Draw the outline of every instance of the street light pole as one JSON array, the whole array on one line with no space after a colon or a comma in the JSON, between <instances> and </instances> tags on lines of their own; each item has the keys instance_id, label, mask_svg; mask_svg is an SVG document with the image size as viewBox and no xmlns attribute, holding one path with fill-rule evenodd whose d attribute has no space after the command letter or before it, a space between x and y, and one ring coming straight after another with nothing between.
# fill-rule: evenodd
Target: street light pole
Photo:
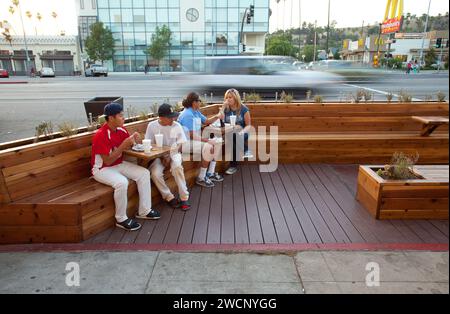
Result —
<instances>
[{"instance_id":1,"label":"street light pole","mask_svg":"<svg viewBox=\"0 0 450 314\"><path fill-rule=\"evenodd\" d=\"M326 48L326 52L328 56L329 44L330 28L330 6L331 0L328 0L328 18L327 31Z\"/></svg>"},{"instance_id":2,"label":"street light pole","mask_svg":"<svg viewBox=\"0 0 450 314\"><path fill-rule=\"evenodd\" d=\"M298 56L299 54L299 58L300 60L301 52L301 41L302 29L301 12L301 0L299 0L299 52Z\"/></svg>"},{"instance_id":3,"label":"street light pole","mask_svg":"<svg viewBox=\"0 0 450 314\"><path fill-rule=\"evenodd\" d=\"M317 61L316 60L316 54L317 38L317 30L316 32L317 25L317 21L316 19L314 26L314 49L313 62Z\"/></svg>"},{"instance_id":4,"label":"street light pole","mask_svg":"<svg viewBox=\"0 0 450 314\"><path fill-rule=\"evenodd\" d=\"M424 62L424 50L425 38L428 27L429 16L431 4L431 0L429 0L429 4L427 14L425 25L424 32L422 36L422 43L420 53L420 58L419 56L420 62L420 66L422 66Z\"/></svg>"}]
</instances>

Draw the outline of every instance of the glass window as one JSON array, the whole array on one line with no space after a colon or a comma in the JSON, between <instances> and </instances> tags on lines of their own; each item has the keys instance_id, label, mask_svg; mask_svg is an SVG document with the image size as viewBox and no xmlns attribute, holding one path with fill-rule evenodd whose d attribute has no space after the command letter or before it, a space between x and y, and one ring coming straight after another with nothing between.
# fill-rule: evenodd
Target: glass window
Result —
<instances>
[{"instance_id":1,"label":"glass window","mask_svg":"<svg viewBox=\"0 0 450 314\"><path fill-rule=\"evenodd\" d=\"M267 22L269 19L268 13L269 14L267 7L266 9L262 8L260 9L256 8L255 10L255 14L254 21L257 22Z\"/></svg>"},{"instance_id":2,"label":"glass window","mask_svg":"<svg viewBox=\"0 0 450 314\"><path fill-rule=\"evenodd\" d=\"M107 0L97 0L97 4L99 8L108 8L109 6L109 1Z\"/></svg>"},{"instance_id":3,"label":"glass window","mask_svg":"<svg viewBox=\"0 0 450 314\"><path fill-rule=\"evenodd\" d=\"M121 13L120 9L112 9L110 10L111 22L114 23L120 23L122 22Z\"/></svg>"},{"instance_id":4,"label":"glass window","mask_svg":"<svg viewBox=\"0 0 450 314\"><path fill-rule=\"evenodd\" d=\"M99 17L99 21L106 23L109 23L110 21L110 17L109 10L107 9L99 9L98 12Z\"/></svg>"},{"instance_id":5,"label":"glass window","mask_svg":"<svg viewBox=\"0 0 450 314\"><path fill-rule=\"evenodd\" d=\"M216 44L219 46L226 46L228 43L227 34L223 33L219 34L217 34L216 37Z\"/></svg>"},{"instance_id":6,"label":"glass window","mask_svg":"<svg viewBox=\"0 0 450 314\"><path fill-rule=\"evenodd\" d=\"M142 14L137 14L136 10L135 9L133 19L134 23L145 23L145 16Z\"/></svg>"},{"instance_id":7,"label":"glass window","mask_svg":"<svg viewBox=\"0 0 450 314\"><path fill-rule=\"evenodd\" d=\"M157 13L157 20L159 24L162 23L167 23L168 21L168 9L159 8L158 6Z\"/></svg>"},{"instance_id":8,"label":"glass window","mask_svg":"<svg viewBox=\"0 0 450 314\"><path fill-rule=\"evenodd\" d=\"M111 31L114 32L122 32L122 24L120 23L111 23Z\"/></svg>"},{"instance_id":9,"label":"glass window","mask_svg":"<svg viewBox=\"0 0 450 314\"><path fill-rule=\"evenodd\" d=\"M134 23L134 30L137 32L145 32L145 24L143 23Z\"/></svg>"},{"instance_id":10,"label":"glass window","mask_svg":"<svg viewBox=\"0 0 450 314\"><path fill-rule=\"evenodd\" d=\"M167 8L168 6L168 0L157 0L157 7L160 8Z\"/></svg>"},{"instance_id":11,"label":"glass window","mask_svg":"<svg viewBox=\"0 0 450 314\"><path fill-rule=\"evenodd\" d=\"M79 0L81 10L82 9L84 9L84 0Z\"/></svg>"},{"instance_id":12,"label":"glass window","mask_svg":"<svg viewBox=\"0 0 450 314\"><path fill-rule=\"evenodd\" d=\"M237 8L229 8L228 11L228 22L239 22L239 9Z\"/></svg>"},{"instance_id":13,"label":"glass window","mask_svg":"<svg viewBox=\"0 0 450 314\"><path fill-rule=\"evenodd\" d=\"M121 0L121 7L124 8L132 8L133 6L133 1L131 0Z\"/></svg>"},{"instance_id":14,"label":"glass window","mask_svg":"<svg viewBox=\"0 0 450 314\"><path fill-rule=\"evenodd\" d=\"M227 23L217 23L217 24L216 28L218 32L226 32L227 30L227 25L228 27Z\"/></svg>"},{"instance_id":15,"label":"glass window","mask_svg":"<svg viewBox=\"0 0 450 314\"><path fill-rule=\"evenodd\" d=\"M134 30L133 23L122 23L122 28L124 32L133 32Z\"/></svg>"},{"instance_id":16,"label":"glass window","mask_svg":"<svg viewBox=\"0 0 450 314\"><path fill-rule=\"evenodd\" d=\"M179 8L180 6L179 0L169 0L168 3L169 8Z\"/></svg>"},{"instance_id":17,"label":"glass window","mask_svg":"<svg viewBox=\"0 0 450 314\"><path fill-rule=\"evenodd\" d=\"M239 0L228 0L228 7L239 7Z\"/></svg>"},{"instance_id":18,"label":"glass window","mask_svg":"<svg viewBox=\"0 0 450 314\"><path fill-rule=\"evenodd\" d=\"M181 45L184 47L188 47L192 46L193 42L193 34L189 32L190 33L181 33Z\"/></svg>"},{"instance_id":19,"label":"glass window","mask_svg":"<svg viewBox=\"0 0 450 314\"><path fill-rule=\"evenodd\" d=\"M126 47L130 47L134 46L134 34L132 33L128 33L124 32L123 34L123 38L124 46Z\"/></svg>"},{"instance_id":20,"label":"glass window","mask_svg":"<svg viewBox=\"0 0 450 314\"><path fill-rule=\"evenodd\" d=\"M169 22L180 22L180 16L179 9L169 9L168 13L169 15Z\"/></svg>"},{"instance_id":21,"label":"glass window","mask_svg":"<svg viewBox=\"0 0 450 314\"><path fill-rule=\"evenodd\" d=\"M149 22L156 23L156 10L154 9L146 9L145 12L146 20L147 24Z\"/></svg>"},{"instance_id":22,"label":"glass window","mask_svg":"<svg viewBox=\"0 0 450 314\"><path fill-rule=\"evenodd\" d=\"M149 32L154 32L156 28L157 24L155 23L146 23L146 31Z\"/></svg>"},{"instance_id":23,"label":"glass window","mask_svg":"<svg viewBox=\"0 0 450 314\"><path fill-rule=\"evenodd\" d=\"M179 32L180 30L180 23L169 23L169 27L172 32Z\"/></svg>"},{"instance_id":24,"label":"glass window","mask_svg":"<svg viewBox=\"0 0 450 314\"><path fill-rule=\"evenodd\" d=\"M156 0L145 0L145 7L148 8L155 8L156 6Z\"/></svg>"},{"instance_id":25,"label":"glass window","mask_svg":"<svg viewBox=\"0 0 450 314\"><path fill-rule=\"evenodd\" d=\"M205 0L205 7L213 7L213 0Z\"/></svg>"},{"instance_id":26,"label":"glass window","mask_svg":"<svg viewBox=\"0 0 450 314\"><path fill-rule=\"evenodd\" d=\"M122 9L122 22L127 23L127 22L132 23L133 21L133 13L132 9Z\"/></svg>"},{"instance_id":27,"label":"glass window","mask_svg":"<svg viewBox=\"0 0 450 314\"><path fill-rule=\"evenodd\" d=\"M204 46L205 44L205 36L203 32L197 32L193 34L193 44L197 46Z\"/></svg>"},{"instance_id":28,"label":"glass window","mask_svg":"<svg viewBox=\"0 0 450 314\"><path fill-rule=\"evenodd\" d=\"M213 10L211 9L205 9L205 21L208 22L212 22L213 18Z\"/></svg>"},{"instance_id":29,"label":"glass window","mask_svg":"<svg viewBox=\"0 0 450 314\"><path fill-rule=\"evenodd\" d=\"M228 13L226 9L217 9L217 14L216 21L219 22L227 22L227 19Z\"/></svg>"},{"instance_id":30,"label":"glass window","mask_svg":"<svg viewBox=\"0 0 450 314\"><path fill-rule=\"evenodd\" d=\"M252 0L240 0L240 7L249 7L249 6L254 4L254 1Z\"/></svg>"},{"instance_id":31,"label":"glass window","mask_svg":"<svg viewBox=\"0 0 450 314\"><path fill-rule=\"evenodd\" d=\"M133 7L136 8L143 8L144 6L144 0L133 0Z\"/></svg>"},{"instance_id":32,"label":"glass window","mask_svg":"<svg viewBox=\"0 0 450 314\"><path fill-rule=\"evenodd\" d=\"M120 5L120 0L111 0L109 1L110 5L110 8L120 8L121 4Z\"/></svg>"},{"instance_id":33,"label":"glass window","mask_svg":"<svg viewBox=\"0 0 450 314\"><path fill-rule=\"evenodd\" d=\"M216 0L217 7L225 8L228 7L228 1L226 0Z\"/></svg>"},{"instance_id":34,"label":"glass window","mask_svg":"<svg viewBox=\"0 0 450 314\"><path fill-rule=\"evenodd\" d=\"M180 33L173 33L171 37L171 43L172 47L175 46L180 46L181 42L180 44Z\"/></svg>"},{"instance_id":35,"label":"glass window","mask_svg":"<svg viewBox=\"0 0 450 314\"><path fill-rule=\"evenodd\" d=\"M239 37L237 32L229 32L228 35L228 45L238 45L239 41L239 40L238 36Z\"/></svg>"},{"instance_id":36,"label":"glass window","mask_svg":"<svg viewBox=\"0 0 450 314\"><path fill-rule=\"evenodd\" d=\"M135 33L135 44L138 45L146 45L146 37L145 33Z\"/></svg>"}]
</instances>

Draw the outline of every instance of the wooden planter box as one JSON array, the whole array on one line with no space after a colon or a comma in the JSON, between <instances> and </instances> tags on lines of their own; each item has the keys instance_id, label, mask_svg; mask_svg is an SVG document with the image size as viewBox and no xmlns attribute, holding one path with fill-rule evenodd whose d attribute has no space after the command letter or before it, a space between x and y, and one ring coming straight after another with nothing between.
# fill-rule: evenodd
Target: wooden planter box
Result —
<instances>
[{"instance_id":1,"label":"wooden planter box","mask_svg":"<svg viewBox=\"0 0 450 314\"><path fill-rule=\"evenodd\" d=\"M377 219L448 219L448 210L449 202L448 198L449 188L449 168L447 164L446 166L418 166L414 167L414 171L425 179L398 181L400 180L385 180L375 173L382 166L360 166L359 171L358 179L357 200L364 205L371 215Z\"/></svg>"}]
</instances>

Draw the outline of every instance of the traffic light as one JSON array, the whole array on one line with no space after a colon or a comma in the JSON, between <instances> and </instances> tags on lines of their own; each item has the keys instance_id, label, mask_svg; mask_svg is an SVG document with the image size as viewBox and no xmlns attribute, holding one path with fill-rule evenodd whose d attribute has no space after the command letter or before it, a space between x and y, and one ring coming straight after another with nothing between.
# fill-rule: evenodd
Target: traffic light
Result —
<instances>
[{"instance_id":1,"label":"traffic light","mask_svg":"<svg viewBox=\"0 0 450 314\"><path fill-rule=\"evenodd\" d=\"M436 48L441 48L442 44L442 38L437 38L436 43Z\"/></svg>"},{"instance_id":2,"label":"traffic light","mask_svg":"<svg viewBox=\"0 0 450 314\"><path fill-rule=\"evenodd\" d=\"M249 14L247 14L246 21L247 24L251 24L251 15Z\"/></svg>"},{"instance_id":3,"label":"traffic light","mask_svg":"<svg viewBox=\"0 0 450 314\"><path fill-rule=\"evenodd\" d=\"M250 16L253 17L254 17L254 5L250 5Z\"/></svg>"},{"instance_id":4,"label":"traffic light","mask_svg":"<svg viewBox=\"0 0 450 314\"><path fill-rule=\"evenodd\" d=\"M246 46L247 45L243 44L242 49L243 52L246 52Z\"/></svg>"}]
</instances>

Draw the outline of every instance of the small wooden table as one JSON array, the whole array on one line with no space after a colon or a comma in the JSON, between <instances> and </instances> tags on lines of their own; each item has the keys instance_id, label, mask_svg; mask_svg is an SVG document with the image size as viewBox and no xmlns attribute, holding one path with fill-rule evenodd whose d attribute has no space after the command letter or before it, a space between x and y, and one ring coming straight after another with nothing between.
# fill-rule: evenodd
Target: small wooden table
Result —
<instances>
[{"instance_id":1,"label":"small wooden table","mask_svg":"<svg viewBox=\"0 0 450 314\"><path fill-rule=\"evenodd\" d=\"M155 147L152 148L151 153L140 152L132 150L125 150L123 153L124 155L137 158L138 160L138 164L143 167L148 168L150 162L165 155L170 154L171 148L172 147L165 146L161 148Z\"/></svg>"},{"instance_id":2,"label":"small wooden table","mask_svg":"<svg viewBox=\"0 0 450 314\"><path fill-rule=\"evenodd\" d=\"M417 116L413 116L412 119L422 123L422 125L421 136L426 137L430 136L439 126L444 125L448 125L450 120L446 117L433 116L423 117Z\"/></svg>"}]
</instances>

